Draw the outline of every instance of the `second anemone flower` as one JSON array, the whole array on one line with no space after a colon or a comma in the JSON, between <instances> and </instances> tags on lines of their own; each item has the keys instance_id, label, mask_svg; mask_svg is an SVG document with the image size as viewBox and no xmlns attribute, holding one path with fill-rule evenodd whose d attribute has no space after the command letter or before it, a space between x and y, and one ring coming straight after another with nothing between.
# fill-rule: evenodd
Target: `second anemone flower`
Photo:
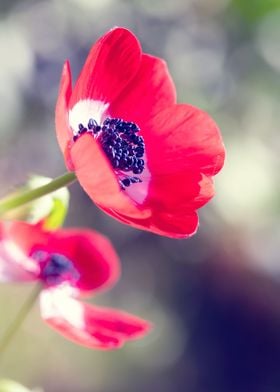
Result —
<instances>
[{"instance_id":1,"label":"second anemone flower","mask_svg":"<svg viewBox=\"0 0 280 392\"><path fill-rule=\"evenodd\" d=\"M23 222L0 222L0 282L27 282L36 281L42 284L40 295L40 305L42 317L47 324L65 337L77 343L87 347L107 350L121 347L125 342L142 337L149 331L150 327L149 323L137 317L122 311L96 306L78 300L80 298L90 295L101 289L108 288L115 283L119 276L119 263L118 258L109 240L100 234L91 230L79 229L63 229L51 232L43 230L40 224L34 225Z\"/></svg>"},{"instance_id":2,"label":"second anemone flower","mask_svg":"<svg viewBox=\"0 0 280 392\"><path fill-rule=\"evenodd\" d=\"M131 226L174 238L185 238L194 233L198 225L198 216L196 210L208 202L214 194L212 177L221 170L224 160L224 148L218 127L208 114L199 109L187 104L176 104L176 91L166 65L162 59L143 53L139 41L129 30L116 27L100 38L93 46L73 90L72 86L70 66L68 61L64 64L56 110L56 128L59 145L64 155L68 169L75 172L80 183L91 198L101 209L117 219Z\"/></svg>"}]
</instances>

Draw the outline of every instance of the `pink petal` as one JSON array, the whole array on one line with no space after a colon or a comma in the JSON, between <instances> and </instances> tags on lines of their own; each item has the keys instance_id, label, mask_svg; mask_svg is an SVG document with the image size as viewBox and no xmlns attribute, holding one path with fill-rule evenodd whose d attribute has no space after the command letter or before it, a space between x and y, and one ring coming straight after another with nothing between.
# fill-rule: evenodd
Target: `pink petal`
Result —
<instances>
[{"instance_id":1,"label":"pink petal","mask_svg":"<svg viewBox=\"0 0 280 392\"><path fill-rule=\"evenodd\" d=\"M70 103L71 108L80 100L87 99L98 100L107 103L112 102L121 92L138 71L140 65L141 55L141 49L140 44L136 37L128 30L123 28L116 28L111 30L97 41L93 46L84 65L73 92Z\"/></svg>"},{"instance_id":2,"label":"pink petal","mask_svg":"<svg viewBox=\"0 0 280 392\"><path fill-rule=\"evenodd\" d=\"M111 309L99 308L78 301L68 296L63 289L51 289L41 292L40 299L41 315L45 322L51 327L68 339L78 344L91 348L107 350L121 347L128 340L140 338L147 334L150 328L150 324L143 320L127 313Z\"/></svg>"}]
</instances>

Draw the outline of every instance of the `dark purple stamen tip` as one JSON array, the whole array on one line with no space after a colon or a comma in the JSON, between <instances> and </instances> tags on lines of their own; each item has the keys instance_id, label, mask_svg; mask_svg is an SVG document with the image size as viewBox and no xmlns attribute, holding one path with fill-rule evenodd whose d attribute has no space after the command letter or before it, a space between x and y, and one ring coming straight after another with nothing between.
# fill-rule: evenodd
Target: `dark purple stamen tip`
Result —
<instances>
[{"instance_id":1,"label":"dark purple stamen tip","mask_svg":"<svg viewBox=\"0 0 280 392\"><path fill-rule=\"evenodd\" d=\"M88 127L89 131L90 129L94 129L97 125L98 126L97 122L93 119L91 118L88 123Z\"/></svg>"},{"instance_id":2,"label":"dark purple stamen tip","mask_svg":"<svg viewBox=\"0 0 280 392\"><path fill-rule=\"evenodd\" d=\"M128 187L129 186L131 182L129 177L126 178L122 180L122 184L126 187Z\"/></svg>"},{"instance_id":3,"label":"dark purple stamen tip","mask_svg":"<svg viewBox=\"0 0 280 392\"><path fill-rule=\"evenodd\" d=\"M139 183L143 182L142 181L139 177L135 177L135 176L133 177L125 177L124 179L120 180L120 184L122 189L124 189L132 184Z\"/></svg>"},{"instance_id":4,"label":"dark purple stamen tip","mask_svg":"<svg viewBox=\"0 0 280 392\"><path fill-rule=\"evenodd\" d=\"M57 253L50 253L43 251L38 251L32 254L32 258L38 261L41 267L41 272L40 276L42 280L48 284L58 284L66 281L72 283L77 281L80 276L78 272L74 266L72 261L65 256L61 254Z\"/></svg>"}]
</instances>

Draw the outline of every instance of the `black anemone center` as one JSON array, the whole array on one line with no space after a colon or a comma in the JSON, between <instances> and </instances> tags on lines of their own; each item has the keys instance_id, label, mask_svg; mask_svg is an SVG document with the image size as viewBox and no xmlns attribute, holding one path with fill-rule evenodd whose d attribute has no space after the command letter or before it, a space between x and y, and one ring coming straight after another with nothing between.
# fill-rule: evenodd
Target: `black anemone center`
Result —
<instances>
[{"instance_id":1,"label":"black anemone center","mask_svg":"<svg viewBox=\"0 0 280 392\"><path fill-rule=\"evenodd\" d=\"M143 158L145 151L145 147L144 140L142 136L137 135L140 129L135 123L125 121L119 118L106 118L100 126L92 117L88 122L87 127L80 123L78 133L74 135L73 140L76 141L79 136L85 133L88 133L96 137L107 157L110 161L113 168L122 172L124 178L120 179L120 183L122 190L134 183L141 182L141 179L134 175L140 175L143 171L145 166L145 162Z\"/></svg>"},{"instance_id":2,"label":"black anemone center","mask_svg":"<svg viewBox=\"0 0 280 392\"><path fill-rule=\"evenodd\" d=\"M38 261L41 267L41 272L40 276L42 280L48 284L58 284L67 281L71 283L76 282L79 278L79 274L74 266L72 261L65 256L61 254L57 253L50 253L43 251L37 251L31 256Z\"/></svg>"}]
</instances>

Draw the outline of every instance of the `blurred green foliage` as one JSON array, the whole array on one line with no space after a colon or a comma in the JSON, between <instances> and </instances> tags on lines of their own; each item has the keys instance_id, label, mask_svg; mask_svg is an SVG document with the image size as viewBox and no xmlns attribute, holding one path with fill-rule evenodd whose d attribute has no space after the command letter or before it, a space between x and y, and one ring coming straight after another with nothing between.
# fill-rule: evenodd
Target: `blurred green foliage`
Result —
<instances>
[{"instance_id":1,"label":"blurred green foliage","mask_svg":"<svg viewBox=\"0 0 280 392\"><path fill-rule=\"evenodd\" d=\"M32 392L31 390L26 388L20 384L11 380L5 379L0 379L0 392ZM34 389L33 392L36 392ZM36 391L39 392L39 390ZM43 392L42 389L41 392Z\"/></svg>"},{"instance_id":2,"label":"blurred green foliage","mask_svg":"<svg viewBox=\"0 0 280 392\"><path fill-rule=\"evenodd\" d=\"M44 228L48 230L55 230L62 226L67 215L68 209L69 204L70 194L68 189L64 187L57 190L31 203L29 213L27 219L29 221L35 223L42 220L44 223ZM27 184L27 188L34 189L41 186L46 184L52 180L51 178L36 175L32 175Z\"/></svg>"},{"instance_id":3,"label":"blurred green foliage","mask_svg":"<svg viewBox=\"0 0 280 392\"><path fill-rule=\"evenodd\" d=\"M48 230L56 230L62 226L66 218L68 210L70 195L69 191L65 186L47 195L22 206L9 211L4 214L3 218L9 220L21 220L33 223L35 224L41 222L43 223L43 227ZM25 185L21 187L13 193L14 197L18 193L28 191L45 185L51 181L51 178L37 175L30 176Z\"/></svg>"},{"instance_id":4,"label":"blurred green foliage","mask_svg":"<svg viewBox=\"0 0 280 392\"><path fill-rule=\"evenodd\" d=\"M269 13L275 11L280 10L280 0L248 0L250 1L242 0L233 0L232 2L234 7L238 10L241 15L249 22L253 22L255 23L259 21Z\"/></svg>"}]
</instances>

